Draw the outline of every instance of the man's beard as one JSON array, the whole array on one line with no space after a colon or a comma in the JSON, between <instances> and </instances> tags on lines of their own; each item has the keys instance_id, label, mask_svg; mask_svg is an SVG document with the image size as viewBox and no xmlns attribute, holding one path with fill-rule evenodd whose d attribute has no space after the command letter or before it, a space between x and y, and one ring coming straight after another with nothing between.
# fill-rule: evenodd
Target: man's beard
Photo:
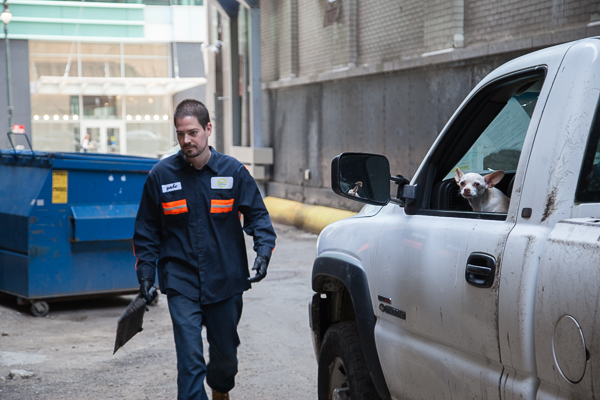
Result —
<instances>
[{"instance_id":1,"label":"man's beard","mask_svg":"<svg viewBox=\"0 0 600 400\"><path fill-rule=\"evenodd\" d=\"M195 158L199 156L206 150L207 146L201 147L203 148L199 148L196 146L192 146L188 147L184 147L183 151L186 158Z\"/></svg>"}]
</instances>

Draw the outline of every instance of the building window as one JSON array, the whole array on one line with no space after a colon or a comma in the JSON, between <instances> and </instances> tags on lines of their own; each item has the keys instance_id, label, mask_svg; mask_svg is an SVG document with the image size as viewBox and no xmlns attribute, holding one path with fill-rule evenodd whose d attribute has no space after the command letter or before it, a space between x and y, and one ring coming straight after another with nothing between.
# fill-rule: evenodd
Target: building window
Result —
<instances>
[{"instance_id":1,"label":"building window","mask_svg":"<svg viewBox=\"0 0 600 400\"><path fill-rule=\"evenodd\" d=\"M29 41L30 63L30 80L34 83L40 76L65 77L100 77L107 78L130 77L157 78L169 77L170 52L168 44L116 44L98 43Z\"/></svg>"},{"instance_id":2,"label":"building window","mask_svg":"<svg viewBox=\"0 0 600 400\"><path fill-rule=\"evenodd\" d=\"M30 75L30 81L35 82L40 76L49 76L64 77L66 70L69 76L78 76L77 49L76 43L29 41Z\"/></svg>"},{"instance_id":3,"label":"building window","mask_svg":"<svg viewBox=\"0 0 600 400\"><path fill-rule=\"evenodd\" d=\"M128 3L141 4L163 6L177 5L200 6L204 5L204 0L85 0L88 2L97 2L120 3ZM66 0L69 1L82 1L80 0Z\"/></svg>"},{"instance_id":4,"label":"building window","mask_svg":"<svg viewBox=\"0 0 600 400\"><path fill-rule=\"evenodd\" d=\"M83 119L112 119L121 118L121 96L82 96L83 100Z\"/></svg>"},{"instance_id":5,"label":"building window","mask_svg":"<svg viewBox=\"0 0 600 400\"><path fill-rule=\"evenodd\" d=\"M77 121L79 118L79 111L78 96L60 95L53 95L31 94L31 113L33 121L37 123L47 121L45 122L68 121ZM74 97L77 102L72 101Z\"/></svg>"},{"instance_id":6,"label":"building window","mask_svg":"<svg viewBox=\"0 0 600 400\"><path fill-rule=\"evenodd\" d=\"M124 44L124 73L125 77L154 77L156 78L169 76L169 48L167 44Z\"/></svg>"},{"instance_id":7,"label":"building window","mask_svg":"<svg viewBox=\"0 0 600 400\"><path fill-rule=\"evenodd\" d=\"M121 64L121 46L116 44L79 43L79 56L81 60L81 76L86 77L122 77Z\"/></svg>"}]
</instances>

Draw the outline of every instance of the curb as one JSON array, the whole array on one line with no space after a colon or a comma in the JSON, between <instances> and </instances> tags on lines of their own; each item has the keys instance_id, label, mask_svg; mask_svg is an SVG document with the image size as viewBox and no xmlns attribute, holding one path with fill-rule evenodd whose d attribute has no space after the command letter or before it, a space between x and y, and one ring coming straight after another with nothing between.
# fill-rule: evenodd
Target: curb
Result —
<instances>
[{"instance_id":1,"label":"curb","mask_svg":"<svg viewBox=\"0 0 600 400\"><path fill-rule=\"evenodd\" d=\"M356 215L358 213L329 207L322 206L310 205L295 201L268 196L263 199L272 221L295 226L301 229L318 234L328 225L336 221Z\"/></svg>"}]
</instances>

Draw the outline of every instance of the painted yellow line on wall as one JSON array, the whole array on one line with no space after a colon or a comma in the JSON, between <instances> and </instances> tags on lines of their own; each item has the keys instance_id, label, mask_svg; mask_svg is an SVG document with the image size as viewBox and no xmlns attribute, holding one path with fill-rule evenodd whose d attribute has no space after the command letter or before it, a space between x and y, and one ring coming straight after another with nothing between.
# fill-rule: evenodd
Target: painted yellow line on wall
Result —
<instances>
[{"instance_id":1,"label":"painted yellow line on wall","mask_svg":"<svg viewBox=\"0 0 600 400\"><path fill-rule=\"evenodd\" d=\"M356 215L356 212L321 206L310 205L290 200L267 196L264 200L272 221L292 225L310 232L316 233L320 233L323 228L333 222Z\"/></svg>"}]
</instances>

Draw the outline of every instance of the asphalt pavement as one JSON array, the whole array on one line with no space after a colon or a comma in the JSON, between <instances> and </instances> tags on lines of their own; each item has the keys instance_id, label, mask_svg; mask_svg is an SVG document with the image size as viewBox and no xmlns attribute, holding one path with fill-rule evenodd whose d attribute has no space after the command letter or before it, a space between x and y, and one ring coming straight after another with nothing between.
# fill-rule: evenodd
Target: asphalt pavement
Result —
<instances>
[{"instance_id":1,"label":"asphalt pavement","mask_svg":"<svg viewBox=\"0 0 600 400\"><path fill-rule=\"evenodd\" d=\"M163 296L144 318L144 330L112 356L117 319L134 296L124 296L56 303L52 303L49 315L41 318L33 317L26 306L17 306L14 296L1 296L0 301L0 400L55 399L176 399L176 359L167 302ZM278 236L277 245L265 280L254 285L244 296L244 308L239 330L242 344L239 349L239 370L235 388L230 395L233 400L290 399L300 400L316 398L317 369L308 322L308 303L313 294L310 283L311 268L315 255L317 235L283 224L275 224ZM251 261L253 261L252 241L248 238L247 243Z\"/></svg>"}]
</instances>

